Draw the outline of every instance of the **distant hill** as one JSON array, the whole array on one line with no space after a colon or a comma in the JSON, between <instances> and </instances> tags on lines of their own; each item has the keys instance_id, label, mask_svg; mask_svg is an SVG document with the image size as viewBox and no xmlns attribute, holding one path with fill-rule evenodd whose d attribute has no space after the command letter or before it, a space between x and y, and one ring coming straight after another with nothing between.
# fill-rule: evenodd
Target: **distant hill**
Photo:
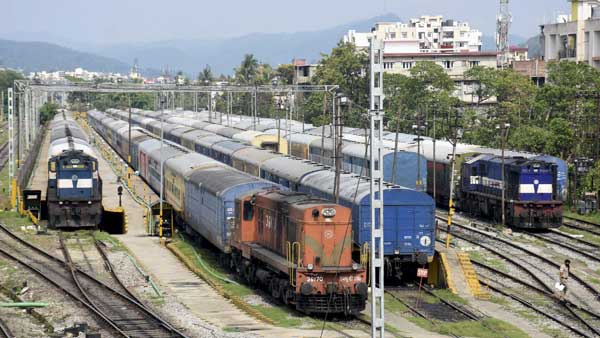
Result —
<instances>
[{"instance_id":1,"label":"distant hill","mask_svg":"<svg viewBox=\"0 0 600 338\"><path fill-rule=\"evenodd\" d=\"M540 34L530 38L525 42L521 45L524 47L528 47L528 54L530 58L538 58L542 56L543 52L541 48L540 38Z\"/></svg>"},{"instance_id":2,"label":"distant hill","mask_svg":"<svg viewBox=\"0 0 600 338\"><path fill-rule=\"evenodd\" d=\"M0 39L0 66L5 66L10 68L21 69L25 72L65 70L71 70L80 67L90 71L107 72L118 72L124 74L128 74L131 66L126 63L110 57L101 56L64 47L55 44L43 42L27 42L7 40ZM154 75L158 74L158 71L151 69L145 69L141 72Z\"/></svg>"},{"instance_id":3,"label":"distant hill","mask_svg":"<svg viewBox=\"0 0 600 338\"><path fill-rule=\"evenodd\" d=\"M496 40L495 36L486 35L482 35L482 51L496 51ZM509 35L509 42L511 46L520 45L524 43L527 39L521 36L515 35Z\"/></svg>"},{"instance_id":4,"label":"distant hill","mask_svg":"<svg viewBox=\"0 0 600 338\"><path fill-rule=\"evenodd\" d=\"M182 70L190 75L195 76L207 63L211 66L213 73L231 74L241 61L244 54L251 53L261 62L269 63L274 66L284 63L288 63L294 58L304 58L311 63L319 60L322 53L329 53L331 50L348 30L354 29L360 32L368 32L375 23L381 21L400 21L399 17L393 14L387 14L322 30L291 33L256 33L234 38L207 40L194 39L188 40L175 40L147 43L121 44L95 49L95 53L127 62L136 58L143 64L149 67L161 69L168 65L172 71Z\"/></svg>"},{"instance_id":5,"label":"distant hill","mask_svg":"<svg viewBox=\"0 0 600 338\"><path fill-rule=\"evenodd\" d=\"M50 43L40 42L25 42L6 40L0 40L0 65L6 66L12 68L22 69L27 72L44 70L48 71L73 69L79 67L92 71L115 72L128 73L130 66L118 60L106 57L78 51Z\"/></svg>"}]
</instances>

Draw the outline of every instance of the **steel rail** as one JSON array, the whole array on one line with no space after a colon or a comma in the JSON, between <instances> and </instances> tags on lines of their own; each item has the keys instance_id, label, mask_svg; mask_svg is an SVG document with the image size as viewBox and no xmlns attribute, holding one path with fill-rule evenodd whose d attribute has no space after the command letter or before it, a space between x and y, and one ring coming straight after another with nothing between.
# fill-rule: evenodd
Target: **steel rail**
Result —
<instances>
[{"instance_id":1,"label":"steel rail","mask_svg":"<svg viewBox=\"0 0 600 338\"><path fill-rule=\"evenodd\" d=\"M519 262L508 255L486 244L478 242L472 239L467 238L460 234L453 233L453 237L454 236L463 240L479 246L503 258L527 273L547 290L550 291L552 290L539 276ZM591 329L594 332L600 335L600 331L589 323L566 304L563 306L575 317L587 327ZM596 317L594 318L600 319L600 315L597 314L592 311L581 306L575 304L571 302L569 303L574 305L578 309L585 312L590 315Z\"/></svg>"},{"instance_id":2,"label":"steel rail","mask_svg":"<svg viewBox=\"0 0 600 338\"><path fill-rule=\"evenodd\" d=\"M396 295L393 291L389 291L389 289L385 289L385 293L389 295L393 298L398 301L402 304L412 312L418 316L422 318L434 326L438 326L438 325L435 321L430 318L425 314L406 302L401 298ZM451 336L456 338L460 338L460 336L450 333Z\"/></svg>"},{"instance_id":3,"label":"steel rail","mask_svg":"<svg viewBox=\"0 0 600 338\"><path fill-rule=\"evenodd\" d=\"M101 281L76 267L74 267L75 272L83 276L88 280L100 287L109 291L116 295L122 300L133 305L150 317L154 318L158 322L165 328L169 330L174 334L180 337L187 337L182 333L172 328L170 324L161 318L156 314L137 301L118 291ZM45 251L34 246L30 243L22 239L11 231L4 225L0 223L0 229L16 241L40 255L62 265L66 265L65 261L50 254Z\"/></svg>"},{"instance_id":4,"label":"steel rail","mask_svg":"<svg viewBox=\"0 0 600 338\"><path fill-rule=\"evenodd\" d=\"M600 256L587 252L580 248L575 247L569 244L553 238L546 236L542 234L536 234L530 233L529 235L536 238L561 247L571 251L577 254L584 256L589 259L593 260L600 263ZM567 235L562 234L559 232L553 232L555 233L573 240L580 240L577 238L573 238ZM587 245L592 246L592 243L583 242ZM600 249L599 247L595 249Z\"/></svg>"},{"instance_id":5,"label":"steel rail","mask_svg":"<svg viewBox=\"0 0 600 338\"><path fill-rule=\"evenodd\" d=\"M541 309L524 299L515 295L505 291L498 287L492 285L486 281L480 280L480 284L481 283L489 288L494 291L512 299L529 308L558 323L562 323L562 320L552 315ZM560 324L563 325L574 332L584 337L590 338L594 338L594 337L576 327L570 325L566 323Z\"/></svg>"},{"instance_id":6,"label":"steel rail","mask_svg":"<svg viewBox=\"0 0 600 338\"><path fill-rule=\"evenodd\" d=\"M0 337L9 338L15 338L14 334L11 331L8 327L6 323L0 318Z\"/></svg>"},{"instance_id":7,"label":"steel rail","mask_svg":"<svg viewBox=\"0 0 600 338\"><path fill-rule=\"evenodd\" d=\"M563 226L573 229L590 233L595 235L600 236L600 225L597 224L592 222L584 221L572 218L566 218L570 221L566 222L565 221L564 217L563 220ZM584 224L588 226L590 226L590 228L585 227L578 224L576 223ZM562 216L565 217L567 216Z\"/></svg>"},{"instance_id":8,"label":"steel rail","mask_svg":"<svg viewBox=\"0 0 600 338\"><path fill-rule=\"evenodd\" d=\"M126 297L124 305L122 298L116 297L122 302L118 303L109 303L107 299L102 298L98 295L94 296L90 294L90 290L86 290L82 282L78 276L79 272L76 268L61 232L59 232L59 242L65 258L64 263L71 273L72 278L80 291L92 306L102 313L109 317L114 324L124 336L129 337L137 336L142 331L145 337L153 337L156 333L160 337L164 337L165 330L169 333L174 330L169 325L165 325L165 321L148 315L146 308L133 299ZM126 305L133 305L135 310L141 310L141 313L125 315L123 310ZM100 291L109 291L111 294L122 295L114 289L101 288ZM129 333L134 331L134 335Z\"/></svg>"},{"instance_id":9,"label":"steel rail","mask_svg":"<svg viewBox=\"0 0 600 338\"><path fill-rule=\"evenodd\" d=\"M29 263L6 250L2 247L0 247L0 254L1 254L18 263L22 265L33 272L46 281L60 290L64 291L69 296L83 305L92 312L114 330L117 329L113 325L109 318L105 317L102 313L98 312L94 307L85 300L80 297L69 290L53 279L49 277L46 273L38 269Z\"/></svg>"},{"instance_id":10,"label":"steel rail","mask_svg":"<svg viewBox=\"0 0 600 338\"><path fill-rule=\"evenodd\" d=\"M453 221L453 225L458 227L478 234L493 240L501 242L511 247L524 252L534 257L539 259L548 264L556 268L560 268L560 265L549 259L524 247L523 247L503 238L499 237L493 236L485 232L475 228L458 223ZM571 272L573 279L580 283L583 287L593 294L597 302L600 302L600 293L597 289L577 275ZM477 245L481 245L481 243L473 243ZM452 233L453 237L457 234ZM435 217L440 218L439 215Z\"/></svg>"}]
</instances>

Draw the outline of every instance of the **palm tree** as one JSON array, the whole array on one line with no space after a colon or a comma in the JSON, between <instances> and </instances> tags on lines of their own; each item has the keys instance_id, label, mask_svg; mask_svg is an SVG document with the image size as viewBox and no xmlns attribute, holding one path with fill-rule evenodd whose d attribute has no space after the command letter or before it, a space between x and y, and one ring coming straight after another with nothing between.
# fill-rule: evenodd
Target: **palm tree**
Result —
<instances>
[{"instance_id":1,"label":"palm tree","mask_svg":"<svg viewBox=\"0 0 600 338\"><path fill-rule=\"evenodd\" d=\"M214 79L210 66L207 64L203 70L198 74L197 80L200 85L205 85L210 84L213 80Z\"/></svg>"},{"instance_id":2,"label":"palm tree","mask_svg":"<svg viewBox=\"0 0 600 338\"><path fill-rule=\"evenodd\" d=\"M236 79L238 83L243 84L254 84L256 77L259 65L258 61L253 54L246 54L239 67L235 69Z\"/></svg>"}]
</instances>

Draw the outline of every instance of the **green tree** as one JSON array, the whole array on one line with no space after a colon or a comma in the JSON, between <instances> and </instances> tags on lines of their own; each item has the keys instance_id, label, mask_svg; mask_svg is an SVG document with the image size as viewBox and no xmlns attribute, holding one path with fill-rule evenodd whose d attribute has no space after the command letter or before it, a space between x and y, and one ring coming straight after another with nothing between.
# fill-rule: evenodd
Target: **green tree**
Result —
<instances>
[{"instance_id":1,"label":"green tree","mask_svg":"<svg viewBox=\"0 0 600 338\"><path fill-rule=\"evenodd\" d=\"M563 118L555 118L550 121L549 128L549 135L545 150L546 153L566 159L570 157L569 153L572 149L574 142L574 133L570 122Z\"/></svg>"},{"instance_id":2,"label":"green tree","mask_svg":"<svg viewBox=\"0 0 600 338\"><path fill-rule=\"evenodd\" d=\"M2 70L0 73L0 92L4 92L4 102L0 102L4 107L3 111L7 115L8 108L7 103L8 105L8 99L6 93L8 88L13 88L14 80L22 80L23 76L19 73L11 70Z\"/></svg>"},{"instance_id":3,"label":"green tree","mask_svg":"<svg viewBox=\"0 0 600 338\"><path fill-rule=\"evenodd\" d=\"M251 85L255 84L257 74L259 66L259 62L254 56L253 54L246 54L243 59L239 67L235 69L235 74L236 82L240 84Z\"/></svg>"},{"instance_id":4,"label":"green tree","mask_svg":"<svg viewBox=\"0 0 600 338\"><path fill-rule=\"evenodd\" d=\"M285 84L289 85L294 83L294 65L290 64L282 64L277 67L276 71L276 75L277 75L280 81L280 84Z\"/></svg>"},{"instance_id":5,"label":"green tree","mask_svg":"<svg viewBox=\"0 0 600 338\"><path fill-rule=\"evenodd\" d=\"M41 108L40 106L40 119L42 124L43 124L52 119L58 110L59 108L58 104L50 102L45 103Z\"/></svg>"},{"instance_id":6,"label":"green tree","mask_svg":"<svg viewBox=\"0 0 600 338\"><path fill-rule=\"evenodd\" d=\"M474 90L473 94L477 97L477 106L492 98L495 94L495 82L496 82L498 73L496 69L488 67L478 66L472 68L465 72L465 78L474 81Z\"/></svg>"},{"instance_id":7,"label":"green tree","mask_svg":"<svg viewBox=\"0 0 600 338\"><path fill-rule=\"evenodd\" d=\"M214 77L212 73L211 67L207 64L202 71L198 74L197 81L199 85L206 85L211 84L214 79Z\"/></svg>"},{"instance_id":8,"label":"green tree","mask_svg":"<svg viewBox=\"0 0 600 338\"><path fill-rule=\"evenodd\" d=\"M330 55L323 55L320 65L317 69L312 81L313 84L328 85L339 85L339 90L350 98L353 103L352 111L345 113L344 118L344 125L354 127L362 127L363 123L362 118L362 114L369 104L368 97L368 76L366 76L368 68L368 55L363 51L357 50L354 44L350 43L344 43L340 41L337 46L333 49ZM317 106L322 107L323 95L317 95L316 101L322 100ZM317 116L322 114L322 109L311 113L312 116ZM330 96L326 101L331 100Z\"/></svg>"}]
</instances>

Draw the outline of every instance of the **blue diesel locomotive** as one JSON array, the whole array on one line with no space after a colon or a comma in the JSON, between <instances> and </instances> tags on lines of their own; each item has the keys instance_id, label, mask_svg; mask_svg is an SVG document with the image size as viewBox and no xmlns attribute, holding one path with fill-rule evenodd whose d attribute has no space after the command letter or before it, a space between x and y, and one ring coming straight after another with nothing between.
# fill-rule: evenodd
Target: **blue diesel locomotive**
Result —
<instances>
[{"instance_id":1,"label":"blue diesel locomotive","mask_svg":"<svg viewBox=\"0 0 600 338\"><path fill-rule=\"evenodd\" d=\"M519 157L504 158L505 196L505 210L506 224L513 227L539 229L560 227L562 220L563 203L558 196L557 187L557 168L556 164ZM471 214L500 220L502 216L502 158L494 155L482 154L465 160L462 165L459 193L459 207Z\"/></svg>"},{"instance_id":2,"label":"blue diesel locomotive","mask_svg":"<svg viewBox=\"0 0 600 338\"><path fill-rule=\"evenodd\" d=\"M65 112L60 112L49 125L50 135L50 144L48 152L48 179L46 196L48 209L48 222L50 228L92 228L100 225L102 214L102 182L98 169L98 163L83 132L74 120Z\"/></svg>"}]
</instances>

